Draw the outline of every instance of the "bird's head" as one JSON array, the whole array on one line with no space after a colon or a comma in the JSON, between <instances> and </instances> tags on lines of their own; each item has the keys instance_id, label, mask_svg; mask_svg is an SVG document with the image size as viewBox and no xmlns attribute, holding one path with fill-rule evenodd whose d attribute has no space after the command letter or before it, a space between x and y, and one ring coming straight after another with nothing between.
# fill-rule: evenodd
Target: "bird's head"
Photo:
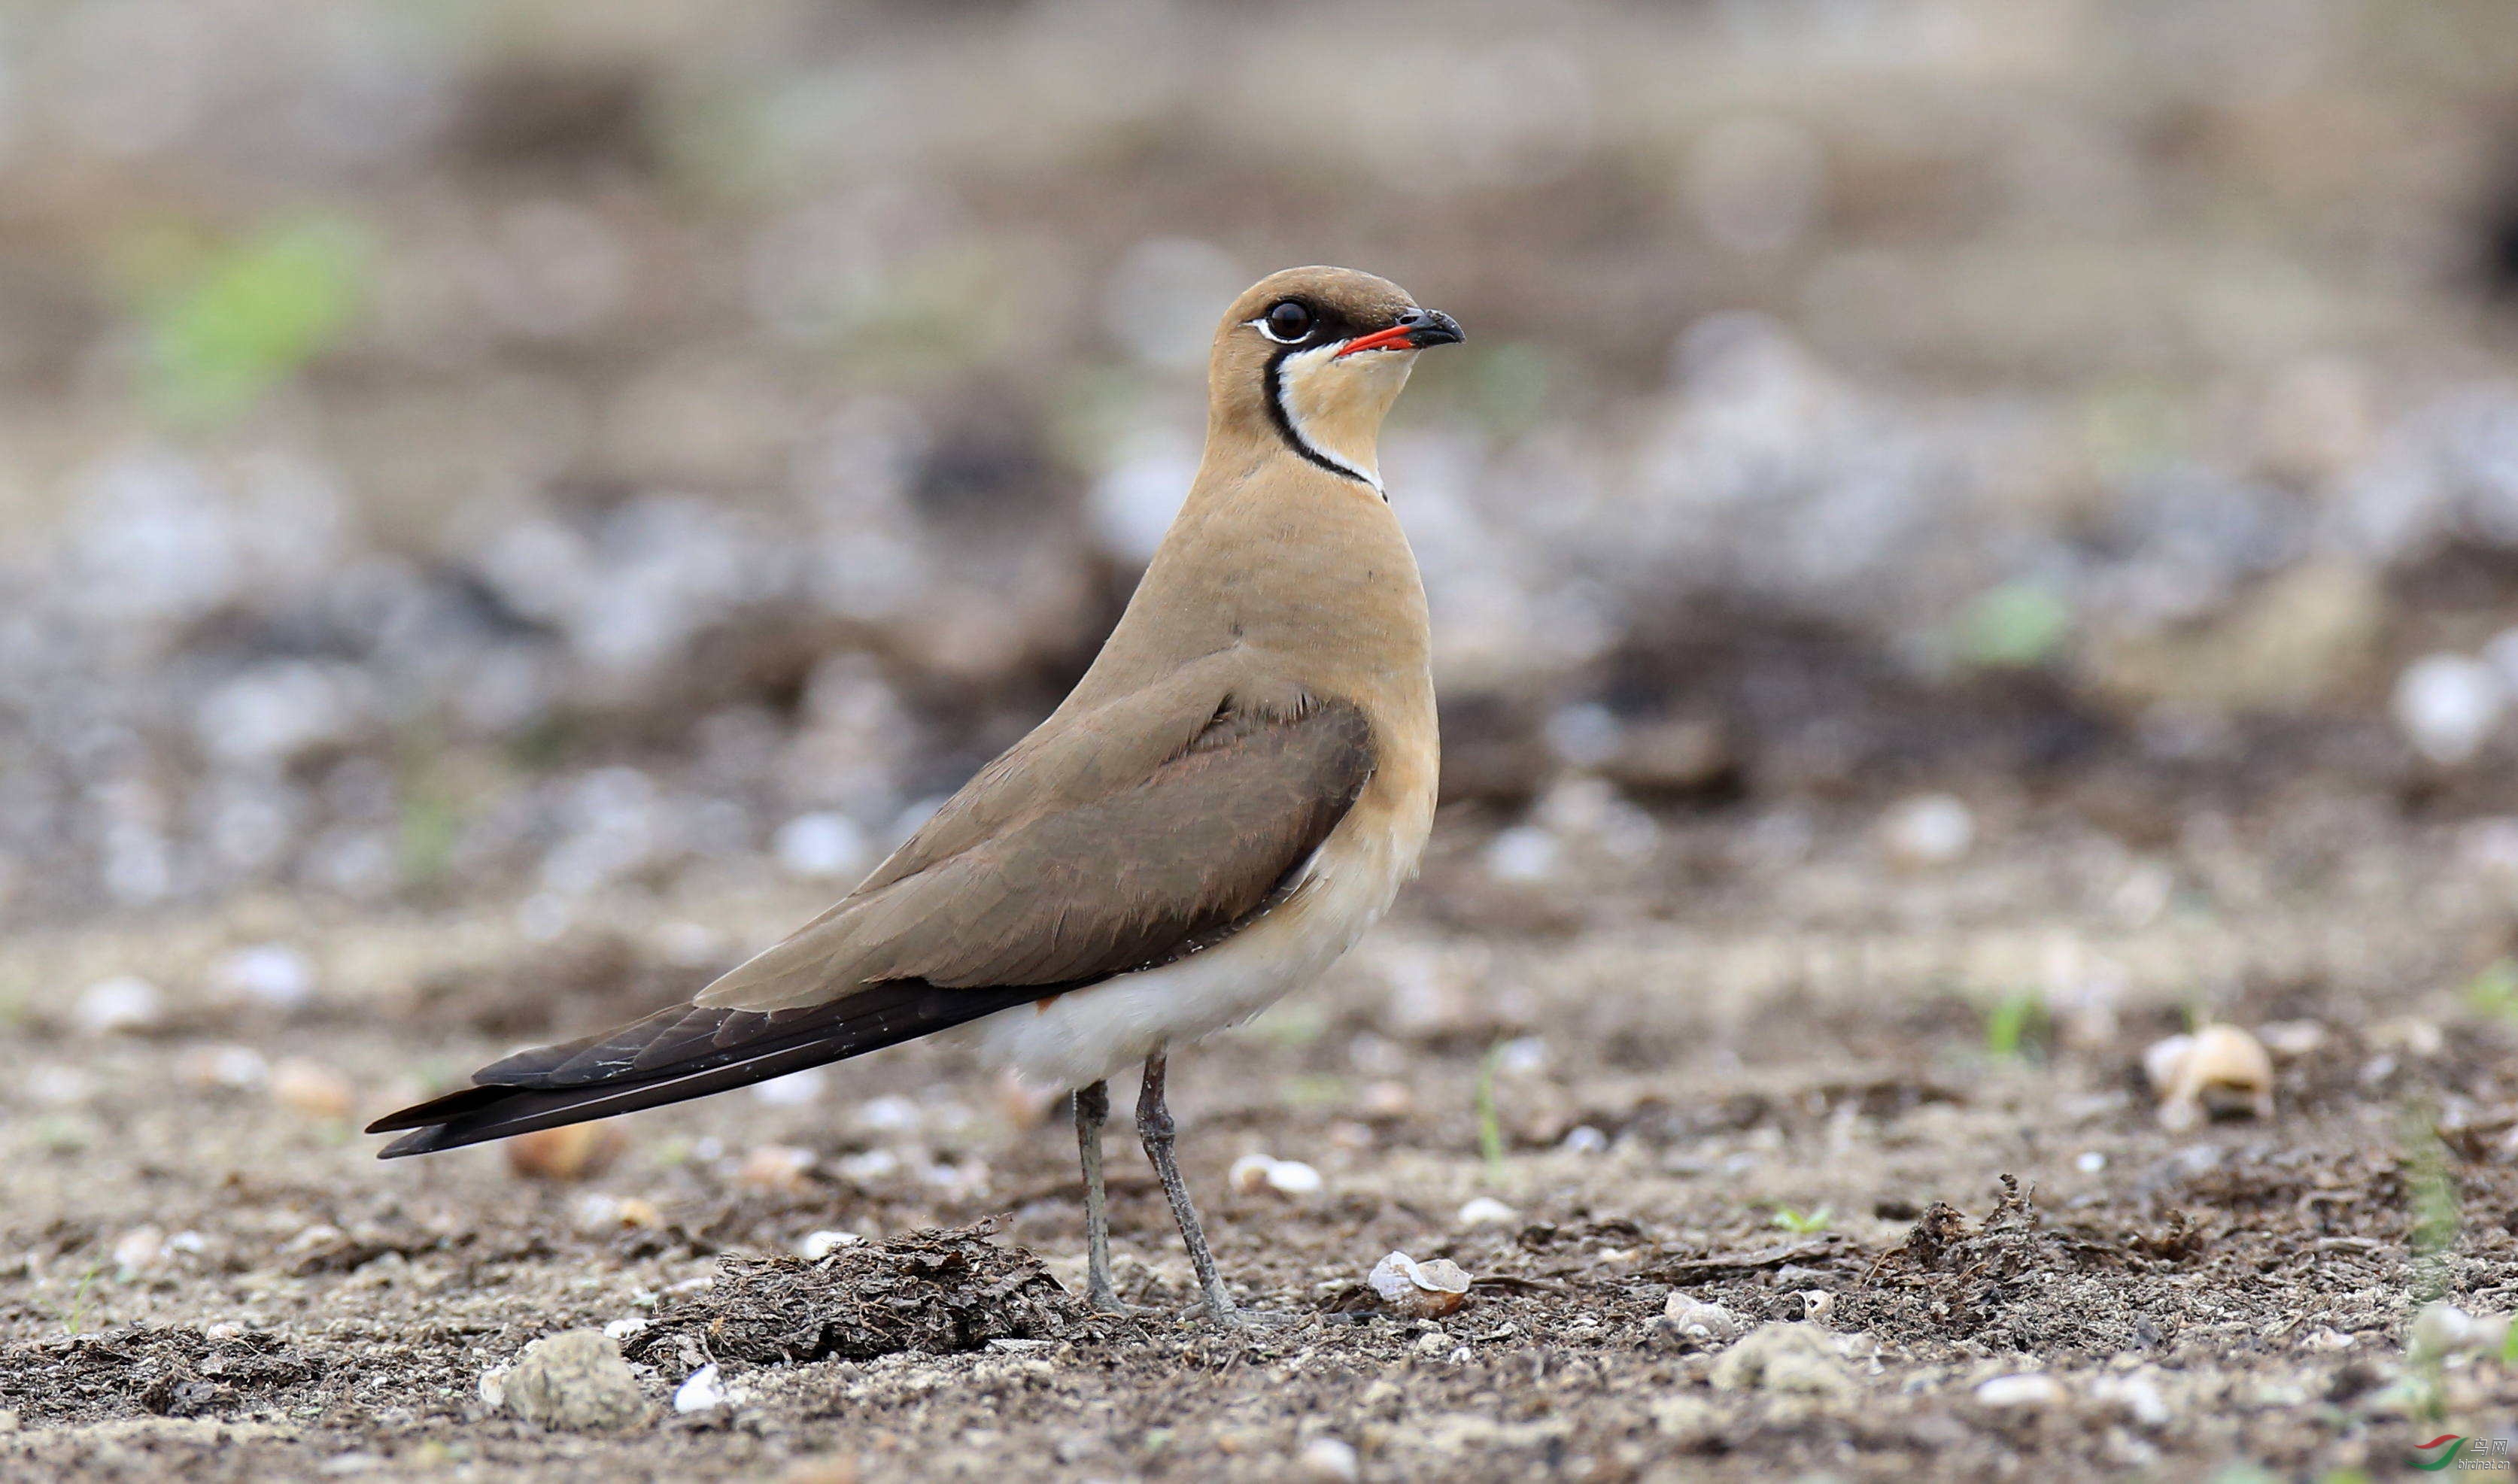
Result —
<instances>
[{"instance_id":1,"label":"bird's head","mask_svg":"<svg viewBox=\"0 0 2518 1484\"><path fill-rule=\"evenodd\" d=\"M1404 386L1419 349L1462 341L1461 328L1450 316L1421 308L1398 285L1368 274L1332 267L1306 267L1275 273L1244 292L1225 316L1215 338L1210 366L1211 416L1216 428L1279 443L1295 456L1378 490L1377 437L1384 416Z\"/></svg>"}]
</instances>

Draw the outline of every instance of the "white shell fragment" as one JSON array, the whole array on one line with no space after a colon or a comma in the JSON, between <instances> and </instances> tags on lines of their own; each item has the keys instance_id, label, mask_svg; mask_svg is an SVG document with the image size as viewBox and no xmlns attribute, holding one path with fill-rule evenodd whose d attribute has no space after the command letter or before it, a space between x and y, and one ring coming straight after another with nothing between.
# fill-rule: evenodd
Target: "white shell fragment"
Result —
<instances>
[{"instance_id":1,"label":"white shell fragment","mask_svg":"<svg viewBox=\"0 0 2518 1484\"><path fill-rule=\"evenodd\" d=\"M718 1366L713 1362L703 1366L684 1380L673 1393L673 1406L675 1414L684 1415L707 1411L729 1404L732 1398L722 1382Z\"/></svg>"},{"instance_id":2,"label":"white shell fragment","mask_svg":"<svg viewBox=\"0 0 2518 1484\"><path fill-rule=\"evenodd\" d=\"M1672 1292L1669 1297L1658 1325L1676 1338L1695 1346L1708 1348L1724 1344L1739 1337L1746 1328L1742 1321L1721 1305L1697 1299L1681 1292Z\"/></svg>"},{"instance_id":3,"label":"white shell fragment","mask_svg":"<svg viewBox=\"0 0 2518 1484\"><path fill-rule=\"evenodd\" d=\"M1519 1219L1519 1212L1513 1208L1492 1197L1481 1196L1464 1203L1459 1208L1455 1219L1462 1227L1508 1226Z\"/></svg>"},{"instance_id":4,"label":"white shell fragment","mask_svg":"<svg viewBox=\"0 0 2518 1484\"><path fill-rule=\"evenodd\" d=\"M2208 1117L2244 1115L2266 1120L2272 1118L2274 1075L2270 1055L2254 1036L2235 1026L2209 1025L2191 1036L2171 1037L2151 1046L2144 1055L2145 1074L2161 1099L2158 1115L2161 1125L2173 1131L2193 1128Z\"/></svg>"},{"instance_id":5,"label":"white shell fragment","mask_svg":"<svg viewBox=\"0 0 2518 1484\"><path fill-rule=\"evenodd\" d=\"M1282 1161L1263 1153L1251 1153L1238 1158L1229 1169L1229 1184L1237 1192L1249 1195L1269 1190L1281 1195L1300 1196L1315 1194L1324 1189L1324 1178L1315 1166L1298 1161Z\"/></svg>"},{"instance_id":6,"label":"white shell fragment","mask_svg":"<svg viewBox=\"0 0 2518 1484\"><path fill-rule=\"evenodd\" d=\"M1404 1252L1392 1251L1380 1260L1368 1275L1368 1284L1390 1311L1411 1317L1431 1318L1448 1314L1461 1307L1472 1280L1455 1262L1440 1258L1421 1264Z\"/></svg>"}]
</instances>

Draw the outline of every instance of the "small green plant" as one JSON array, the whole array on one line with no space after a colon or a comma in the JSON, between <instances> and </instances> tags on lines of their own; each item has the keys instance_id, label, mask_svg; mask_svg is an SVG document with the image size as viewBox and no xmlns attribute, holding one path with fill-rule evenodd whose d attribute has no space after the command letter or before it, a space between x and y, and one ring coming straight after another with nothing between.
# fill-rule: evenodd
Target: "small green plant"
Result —
<instances>
[{"instance_id":1,"label":"small green plant","mask_svg":"<svg viewBox=\"0 0 2518 1484\"><path fill-rule=\"evenodd\" d=\"M73 1291L69 1307L64 1321L65 1333L74 1336L84 1333L89 1302L94 1285L104 1271L105 1265L101 1260L92 1264L85 1270Z\"/></svg>"},{"instance_id":2,"label":"small green plant","mask_svg":"<svg viewBox=\"0 0 2518 1484\"><path fill-rule=\"evenodd\" d=\"M1822 1205L1806 1212L1798 1211L1790 1208L1778 1207L1772 1211L1771 1224L1799 1235L1809 1235L1829 1230L1833 1220L1832 1206Z\"/></svg>"},{"instance_id":3,"label":"small green plant","mask_svg":"<svg viewBox=\"0 0 2518 1484\"><path fill-rule=\"evenodd\" d=\"M1488 1180L1491 1184L1501 1183L1505 1173L1504 1143L1496 1091L1496 1084L1504 1043L1498 1040L1481 1060L1475 1094L1479 1148Z\"/></svg>"},{"instance_id":4,"label":"small green plant","mask_svg":"<svg viewBox=\"0 0 2518 1484\"><path fill-rule=\"evenodd\" d=\"M2072 613L2063 599L2046 585L2029 581L2014 581L1989 589L1971 602L1958 618L1953 646L1959 657L1969 665L1983 668L2025 669L2046 663L2061 652L2071 634Z\"/></svg>"},{"instance_id":5,"label":"small green plant","mask_svg":"<svg viewBox=\"0 0 2518 1484\"><path fill-rule=\"evenodd\" d=\"M2469 1007L2479 1013L2518 1024L2518 960L2503 956L2494 960L2475 975L2465 988L2464 996Z\"/></svg>"},{"instance_id":6,"label":"small green plant","mask_svg":"<svg viewBox=\"0 0 2518 1484\"><path fill-rule=\"evenodd\" d=\"M2435 1121L2426 1109L2408 1109L2403 1117L2403 1168L2410 1210L2409 1245L2414 1260L2414 1304L2425 1304L2443 1297L2451 1285L2447 1259L2457 1244L2461 1224L2460 1194L2449 1165L2448 1153L2436 1134Z\"/></svg>"},{"instance_id":7,"label":"small green plant","mask_svg":"<svg viewBox=\"0 0 2518 1484\"><path fill-rule=\"evenodd\" d=\"M1998 1059L2027 1056L2046 1041L2049 1034L2048 1017L2042 997L2031 991L2015 991L1985 1009L1983 1033L1985 1051Z\"/></svg>"},{"instance_id":8,"label":"small green plant","mask_svg":"<svg viewBox=\"0 0 2518 1484\"><path fill-rule=\"evenodd\" d=\"M276 224L240 240L219 244L179 229L141 233L124 246L124 270L138 291L146 334L147 394L163 416L187 424L219 424L235 418L335 343L365 296L369 250L364 234L345 221L315 217Z\"/></svg>"}]
</instances>

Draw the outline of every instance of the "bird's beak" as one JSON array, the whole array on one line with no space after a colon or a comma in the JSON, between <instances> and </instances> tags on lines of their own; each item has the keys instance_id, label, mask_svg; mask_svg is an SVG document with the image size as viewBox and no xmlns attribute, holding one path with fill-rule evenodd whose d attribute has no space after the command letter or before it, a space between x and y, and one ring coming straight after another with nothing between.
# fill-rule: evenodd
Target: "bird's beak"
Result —
<instances>
[{"instance_id":1,"label":"bird's beak","mask_svg":"<svg viewBox=\"0 0 2518 1484\"><path fill-rule=\"evenodd\" d=\"M1339 359L1363 352L1382 350L1418 350L1433 346L1461 343L1465 337L1457 322L1449 315L1436 311L1412 309L1403 314L1393 326L1355 338L1337 353Z\"/></svg>"}]
</instances>

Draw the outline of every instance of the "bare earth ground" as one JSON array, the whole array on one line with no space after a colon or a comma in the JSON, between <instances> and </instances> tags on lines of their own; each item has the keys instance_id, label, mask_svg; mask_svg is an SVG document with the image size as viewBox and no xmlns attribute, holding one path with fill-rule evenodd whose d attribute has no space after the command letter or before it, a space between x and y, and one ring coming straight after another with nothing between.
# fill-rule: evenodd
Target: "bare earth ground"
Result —
<instances>
[{"instance_id":1,"label":"bare earth ground","mask_svg":"<svg viewBox=\"0 0 2518 1484\"><path fill-rule=\"evenodd\" d=\"M635 1117L619 1163L582 1185L522 1180L496 1149L391 1165L303 1088L278 1098L228 1046L252 1046L287 1081L341 1075L363 1120L523 1039L589 1029L667 997L818 904L798 886L732 877L615 900L542 945L487 904L369 917L263 901L202 919L22 937L0 947L19 1061L0 1099L0 1477L1272 1479L1338 1476L1319 1438L1351 1444L1363 1479L2343 1477L2396 1474L2409 1446L2446 1432L2508 1437L2518 1372L2488 1355L2409 1365L2407 1326L2433 1293L2482 1313L2518 1307L2512 1025L2473 1006L2468 982L2511 945L2508 827L2409 822L2394 802L2330 795L2170 807L2110 835L2073 814L1979 802L1980 844L1956 866L1900 869L1878 843L1872 810L1724 809L1666 819L1652 847L1576 858L1545 885L1499 883L1482 867L1483 822L1450 816L1409 905L1321 989L1175 1064L1185 1153L1231 1276L1286 1325L1231 1335L1180 1314L1192 1292L1168 1218L1120 1120L1111 1142L1123 1292L1149 1311L1134 1322L1084 1317L1023 1256L1076 1290L1081 1215L1066 1126L943 1046L909 1046L835 1070L803 1098L743 1094ZM629 1348L655 1420L625 1434L546 1433L484 1405L478 1378L542 1335L635 1319ZM2164 1133L2139 1078L2141 1049L2197 1013L2292 1028L2275 1118ZM195 985L220 949L275 937L304 943L324 969L323 994L293 1014L227 1005ZM1758 1370L1655 1322L1674 1290L1754 1323L1817 1317L1816 1361ZM1437 1322L1381 1314L1358 1282L1388 1250L1454 1258L1479 1280L1465 1307ZM65 990L135 968L175 992L154 1029L102 1038L69 1025ZM972 1268L966 1236L844 1249L826 1265L762 1261L821 1229L885 1240L991 1220L1003 1261ZM1318 1194L1228 1191L1226 1166L1254 1150L1318 1167ZM705 1360L718 1360L735 1404L676 1417L667 1399ZM1500 1163L1480 1156L1480 1067L1491 1064ZM1507 1223L1463 1228L1458 1208L1485 1194L1516 1209Z\"/></svg>"}]
</instances>

